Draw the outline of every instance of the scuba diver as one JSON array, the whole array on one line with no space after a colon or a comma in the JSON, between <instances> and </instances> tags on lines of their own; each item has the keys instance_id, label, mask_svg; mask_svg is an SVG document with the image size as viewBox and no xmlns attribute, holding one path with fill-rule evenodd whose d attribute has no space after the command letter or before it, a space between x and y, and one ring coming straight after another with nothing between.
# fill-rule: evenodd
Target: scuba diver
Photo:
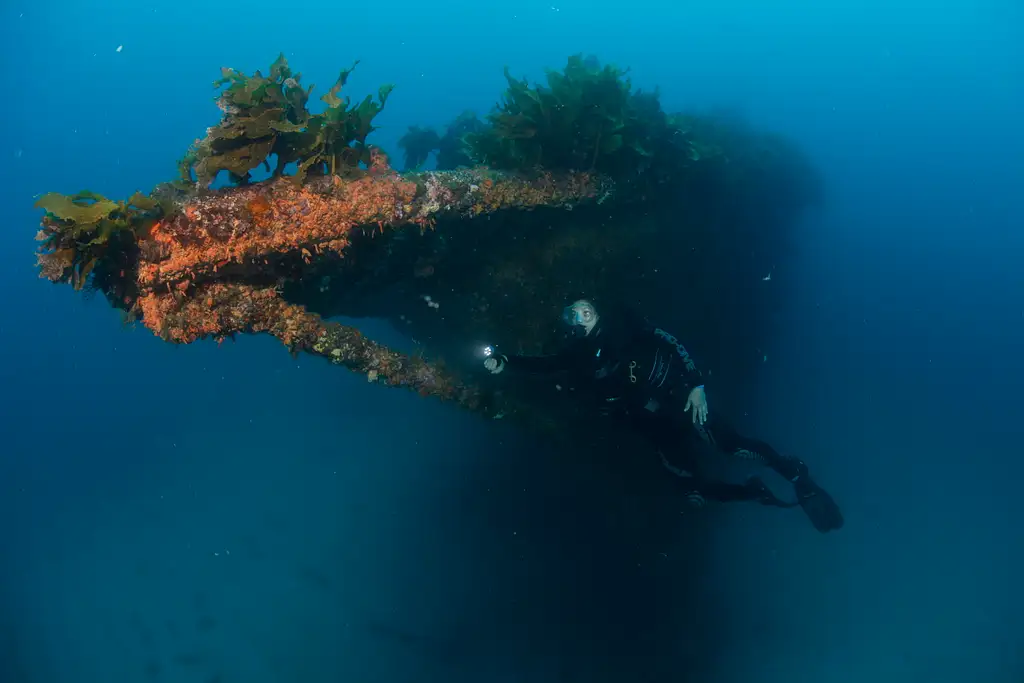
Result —
<instances>
[{"instance_id":1,"label":"scuba diver","mask_svg":"<svg viewBox=\"0 0 1024 683\"><path fill-rule=\"evenodd\" d=\"M801 507L817 530L823 533L842 528L844 521L840 509L829 494L810 478L806 464L799 459L782 456L766 443L740 435L715 412L709 410L703 379L685 347L672 335L627 312L605 319L590 300L581 299L564 308L563 322L568 326L570 340L558 354L543 356L497 355L490 346L485 351L484 367L494 375L506 371L548 375L563 374L571 378L577 393L595 402L597 412L623 419L631 427L646 435L660 452L663 465L681 479L689 505L703 507L707 499L722 501L755 501L766 506ZM700 476L696 465L698 438L726 453L763 462L793 484L797 502L789 503L778 499L758 477L752 477L742 484L708 480Z\"/></svg>"}]
</instances>

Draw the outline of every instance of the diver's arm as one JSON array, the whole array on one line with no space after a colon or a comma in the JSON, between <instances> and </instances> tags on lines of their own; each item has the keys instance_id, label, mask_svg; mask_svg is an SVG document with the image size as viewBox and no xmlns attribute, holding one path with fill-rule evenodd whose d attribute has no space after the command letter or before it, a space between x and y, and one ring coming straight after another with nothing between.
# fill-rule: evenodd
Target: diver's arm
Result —
<instances>
[{"instance_id":1,"label":"diver's arm","mask_svg":"<svg viewBox=\"0 0 1024 683\"><path fill-rule=\"evenodd\" d=\"M543 375L554 374L566 368L570 354L568 349L555 354L538 356L510 355L501 354L495 357L496 363L493 368L487 367L491 372L497 374L510 367L514 372L521 372L526 374Z\"/></svg>"},{"instance_id":2,"label":"diver's arm","mask_svg":"<svg viewBox=\"0 0 1024 683\"><path fill-rule=\"evenodd\" d=\"M704 378L701 372L691 360L688 362L684 362L684 369L683 374L684 382L690 390L700 387L700 388L704 388Z\"/></svg>"},{"instance_id":3,"label":"diver's arm","mask_svg":"<svg viewBox=\"0 0 1024 683\"><path fill-rule=\"evenodd\" d=\"M708 403L702 375L686 349L674 336L659 328L654 328L651 333L656 342L655 360L656 366L667 363L669 367L660 373L661 379L650 381L662 391L674 396L680 403L685 396L682 412L690 414L694 425L702 425L708 420ZM675 379L665 384L665 379L674 375Z\"/></svg>"},{"instance_id":4,"label":"diver's arm","mask_svg":"<svg viewBox=\"0 0 1024 683\"><path fill-rule=\"evenodd\" d=\"M671 334L660 328L652 327L648 331L655 339L656 346L661 349L665 355L672 357L673 365L680 368L678 376L682 378L682 383L688 391L704 386L704 378L686 348Z\"/></svg>"}]
</instances>

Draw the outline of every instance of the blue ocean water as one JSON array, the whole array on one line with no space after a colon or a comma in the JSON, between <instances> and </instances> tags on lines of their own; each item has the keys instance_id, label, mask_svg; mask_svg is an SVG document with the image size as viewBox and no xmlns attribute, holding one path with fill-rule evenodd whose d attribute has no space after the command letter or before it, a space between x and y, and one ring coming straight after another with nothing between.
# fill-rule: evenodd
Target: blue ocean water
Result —
<instances>
[{"instance_id":1,"label":"blue ocean water","mask_svg":"<svg viewBox=\"0 0 1024 683\"><path fill-rule=\"evenodd\" d=\"M1024 349L1024 131L1024 10L1015 2L700 3L456 2L310 6L179 2L33 3L6 0L0 23L8 96L0 155L6 211L2 242L0 346L0 677L3 683L363 681L777 681L1019 681L1024 674L1023 508L1015 493L1022 480ZM185 148L217 119L210 86L222 66L265 68L281 50L319 93L357 58L350 92L369 93L386 81L397 84L373 141L390 149L411 124L441 126L465 108L486 112L503 89L502 68L535 78L579 51L630 67L635 86L660 87L665 108L724 108L797 141L824 174L828 200L800 226L792 264L763 283L791 291L758 351L764 368L757 384L724 400L744 415L743 428L806 460L845 508L847 526L822 537L797 513L737 505L698 517L647 507L603 466L570 468L546 445L503 424L492 424L404 393L385 390L310 358L292 358L270 338L172 348L143 329L125 329L108 305L38 279L32 258L39 192L89 189L119 197L168 179ZM367 331L387 342L399 333L371 322Z\"/></svg>"}]
</instances>

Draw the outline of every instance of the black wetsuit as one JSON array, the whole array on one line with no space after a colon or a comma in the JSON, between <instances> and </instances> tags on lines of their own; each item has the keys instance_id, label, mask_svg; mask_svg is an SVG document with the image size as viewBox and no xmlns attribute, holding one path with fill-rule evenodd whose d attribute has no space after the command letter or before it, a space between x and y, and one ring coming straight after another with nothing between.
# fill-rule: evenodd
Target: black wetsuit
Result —
<instances>
[{"instance_id":1,"label":"black wetsuit","mask_svg":"<svg viewBox=\"0 0 1024 683\"><path fill-rule=\"evenodd\" d=\"M692 502L702 504L705 497L721 501L754 500L762 503L785 506L756 478L744 484L733 484L702 478L696 465L697 445L702 440L727 453L764 462L788 480L795 482L808 471L801 460L782 456L766 443L740 435L716 410L709 409L707 423L693 425L692 414L683 410L690 392L705 382L684 346L668 332L626 313L609 325L603 316L589 335L573 337L558 354L546 356L500 356L509 370L537 374L565 374L567 382L581 395L594 402L595 411L622 419L651 442L660 453L666 467L680 477L679 482Z\"/></svg>"}]
</instances>

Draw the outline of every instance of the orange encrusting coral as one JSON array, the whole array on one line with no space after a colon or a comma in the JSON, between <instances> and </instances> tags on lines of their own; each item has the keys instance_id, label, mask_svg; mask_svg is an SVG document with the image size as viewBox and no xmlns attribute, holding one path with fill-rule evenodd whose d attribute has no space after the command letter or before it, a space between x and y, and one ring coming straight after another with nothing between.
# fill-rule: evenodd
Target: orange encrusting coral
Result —
<instances>
[{"instance_id":1,"label":"orange encrusting coral","mask_svg":"<svg viewBox=\"0 0 1024 683\"><path fill-rule=\"evenodd\" d=\"M163 291L223 276L222 268L242 266L247 278L289 255L309 262L322 252L344 253L355 228L380 230L405 224L432 225L435 219L446 214L474 216L510 208L530 209L542 206L569 206L607 194L610 190L605 179L585 173L561 175L543 174L530 178L493 172L484 168L400 175L394 172L369 174L352 181L335 176L317 178L300 187L284 178L252 185L216 191L190 201L181 211L155 226L142 244L138 275L140 291Z\"/></svg>"},{"instance_id":2,"label":"orange encrusting coral","mask_svg":"<svg viewBox=\"0 0 1024 683\"><path fill-rule=\"evenodd\" d=\"M349 230L360 225L394 222L416 194L416 184L393 177L376 179L365 178L348 184L341 193L318 192L306 187L300 188L285 180L223 191L193 200L178 214L151 230L150 239L157 244L158 261L139 264L139 284L144 288L210 275L229 263L250 263L294 252L327 250L340 253L347 245Z\"/></svg>"},{"instance_id":3,"label":"orange encrusting coral","mask_svg":"<svg viewBox=\"0 0 1024 683\"><path fill-rule=\"evenodd\" d=\"M177 343L189 343L207 337L223 338L241 333L271 333L289 347L311 346L323 329L321 317L308 313L303 307L286 303L273 288L261 288L237 284L210 284L194 295L186 298L176 294L150 293L139 298L138 305L142 315L143 324L162 338Z\"/></svg>"}]
</instances>

